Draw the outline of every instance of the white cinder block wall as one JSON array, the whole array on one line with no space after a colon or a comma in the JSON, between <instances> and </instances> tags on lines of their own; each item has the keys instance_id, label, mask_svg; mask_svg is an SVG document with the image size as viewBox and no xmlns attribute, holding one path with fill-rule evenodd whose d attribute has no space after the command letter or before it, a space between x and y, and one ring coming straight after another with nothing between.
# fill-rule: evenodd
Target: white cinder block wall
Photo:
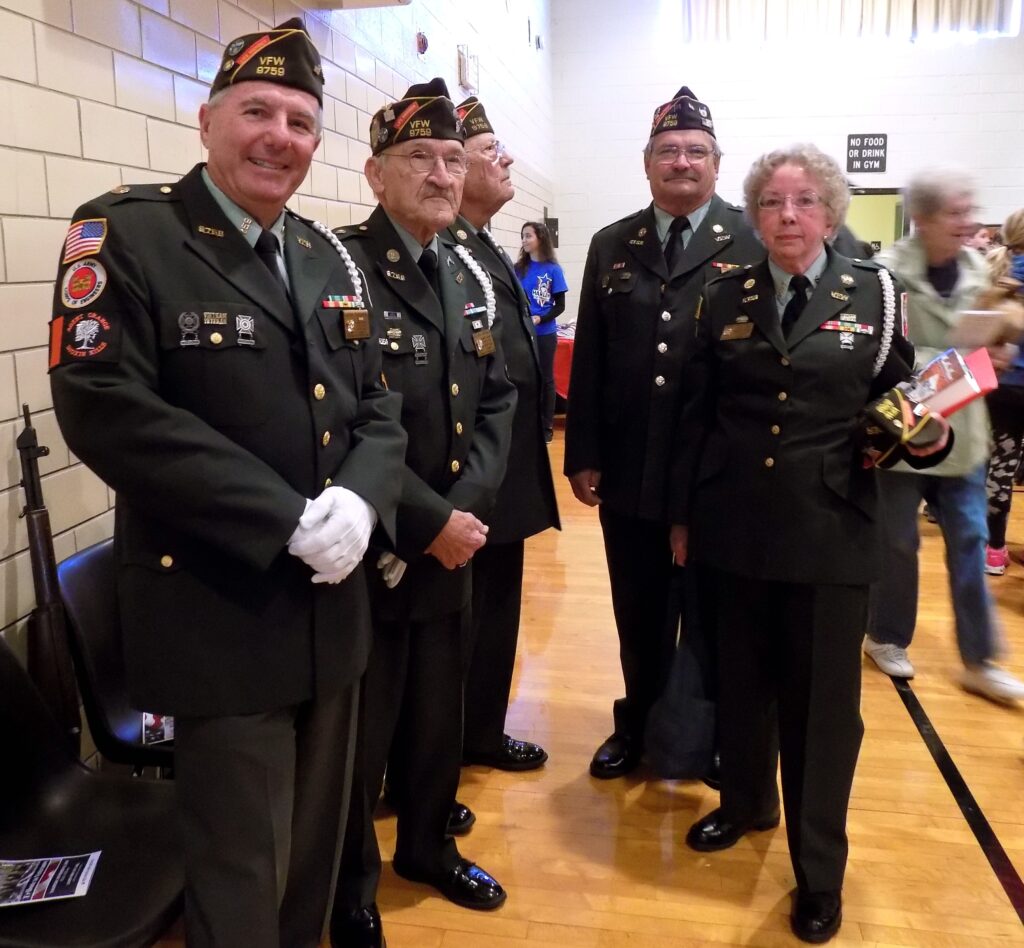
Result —
<instances>
[{"instance_id":1,"label":"white cinder block wall","mask_svg":"<svg viewBox=\"0 0 1024 948\"><path fill-rule=\"evenodd\" d=\"M684 45L681 39L681 2L672 0L558 0L553 4L554 100L557 104L555 214L561 220L559 257L569 281L568 314L574 315L587 247L594 231L650 202L641 156L654 110L685 83L710 106L723 152L718 191L727 199L741 204L742 180L753 159L772 148L797 141L812 141L845 165L847 134L888 133L887 172L848 175L858 187L901 187L915 170L943 162L969 168L977 181L981 222L996 223L1024 204L1024 36L939 48L930 45L807 38L767 46Z\"/></svg>"},{"instance_id":2,"label":"white cinder block wall","mask_svg":"<svg viewBox=\"0 0 1024 948\"><path fill-rule=\"evenodd\" d=\"M22 402L29 403L41 442L52 450L40 466L59 559L111 533L113 495L66 450L53 415L46 370L46 346L53 280L68 221L78 204L118 184L174 180L202 158L196 118L227 40L301 15L325 60L325 134L310 173L292 203L296 211L336 226L364 219L374 203L362 175L370 115L386 101L401 95L410 83L441 75L458 98L457 46L466 43L479 58L479 92L494 126L517 158L514 172L518 196L495 220L495 231L511 251L517 247L519 224L552 204L554 159L548 0L417 0L409 7L324 12L282 0L0 0L0 466L0 630L21 654L33 593L25 529L18 515L24 503L16 444ZM425 32L430 46L423 56L416 53L415 33Z\"/></svg>"}]
</instances>

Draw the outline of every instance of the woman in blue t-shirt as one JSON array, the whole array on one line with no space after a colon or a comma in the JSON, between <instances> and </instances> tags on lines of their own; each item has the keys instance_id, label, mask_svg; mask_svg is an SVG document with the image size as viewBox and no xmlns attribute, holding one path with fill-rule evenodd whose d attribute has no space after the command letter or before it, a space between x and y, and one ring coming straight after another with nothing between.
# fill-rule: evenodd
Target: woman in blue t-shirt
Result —
<instances>
[{"instance_id":1,"label":"woman in blue t-shirt","mask_svg":"<svg viewBox=\"0 0 1024 948\"><path fill-rule=\"evenodd\" d=\"M541 404L542 421L547 442L552 441L555 398L553 366L557 342L557 317L565 310L565 294L568 289L562 269L557 262L549 230L545 224L538 222L526 222L521 229L522 249L515 266L515 270L529 300L536 336L543 381Z\"/></svg>"}]
</instances>

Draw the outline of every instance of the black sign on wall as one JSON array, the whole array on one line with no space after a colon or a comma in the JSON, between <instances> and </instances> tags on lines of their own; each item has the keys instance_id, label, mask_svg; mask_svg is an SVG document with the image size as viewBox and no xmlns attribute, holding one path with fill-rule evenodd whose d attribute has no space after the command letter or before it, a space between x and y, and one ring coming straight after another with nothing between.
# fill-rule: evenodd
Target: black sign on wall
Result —
<instances>
[{"instance_id":1,"label":"black sign on wall","mask_svg":"<svg viewBox=\"0 0 1024 948\"><path fill-rule=\"evenodd\" d=\"M847 165L846 172L873 173L886 172L887 146L887 134L862 134L860 135L848 135Z\"/></svg>"}]
</instances>

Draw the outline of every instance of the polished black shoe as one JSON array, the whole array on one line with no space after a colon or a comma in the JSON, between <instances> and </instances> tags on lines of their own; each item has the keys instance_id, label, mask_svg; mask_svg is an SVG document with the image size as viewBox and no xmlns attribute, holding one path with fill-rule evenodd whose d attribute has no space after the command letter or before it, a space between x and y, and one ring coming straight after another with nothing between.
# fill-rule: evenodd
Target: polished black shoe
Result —
<instances>
[{"instance_id":1,"label":"polished black shoe","mask_svg":"<svg viewBox=\"0 0 1024 948\"><path fill-rule=\"evenodd\" d=\"M451 809L447 826L447 831L449 835L460 836L467 834L476 820L476 816L470 808L456 800Z\"/></svg>"},{"instance_id":2,"label":"polished black shoe","mask_svg":"<svg viewBox=\"0 0 1024 948\"><path fill-rule=\"evenodd\" d=\"M330 941L333 948L386 948L386 940L383 934L382 923L377 904L372 904L347 913L335 912L332 916L330 928Z\"/></svg>"},{"instance_id":3,"label":"polished black shoe","mask_svg":"<svg viewBox=\"0 0 1024 948\"><path fill-rule=\"evenodd\" d=\"M492 753L469 752L464 755L464 763L487 766L506 771L527 771L540 768L548 760L548 755L543 748L535 743L513 739L510 735L504 733L499 750Z\"/></svg>"},{"instance_id":4,"label":"polished black shoe","mask_svg":"<svg viewBox=\"0 0 1024 948\"><path fill-rule=\"evenodd\" d=\"M702 779L706 786L720 792L721 786L720 754L717 750L713 755L711 763L707 772Z\"/></svg>"},{"instance_id":5,"label":"polished black shoe","mask_svg":"<svg viewBox=\"0 0 1024 948\"><path fill-rule=\"evenodd\" d=\"M435 873L420 873L403 867L397 862L392 864L397 875L410 881L426 883L434 887L445 897L459 906L476 910L491 910L499 908L506 900L507 894L500 884L485 871L475 864L465 859L460 859L458 864L447 872Z\"/></svg>"},{"instance_id":6,"label":"polished black shoe","mask_svg":"<svg viewBox=\"0 0 1024 948\"><path fill-rule=\"evenodd\" d=\"M777 827L780 822L780 815L778 811L763 818L746 822L736 823L723 819L720 809L716 809L691 826L686 836L686 844L692 849L703 852L712 852L727 849L734 845L742 836L751 831L764 831Z\"/></svg>"},{"instance_id":7,"label":"polished black shoe","mask_svg":"<svg viewBox=\"0 0 1024 948\"><path fill-rule=\"evenodd\" d=\"M794 934L803 941L816 944L827 942L839 931L842 919L841 892L835 891L808 893L797 890L794 895L791 916L791 927Z\"/></svg>"},{"instance_id":8,"label":"polished black shoe","mask_svg":"<svg viewBox=\"0 0 1024 948\"><path fill-rule=\"evenodd\" d=\"M593 777L601 779L613 779L628 774L638 766L642 757L642 748L627 735L615 733L608 737L596 751L590 765L590 773Z\"/></svg>"}]
</instances>

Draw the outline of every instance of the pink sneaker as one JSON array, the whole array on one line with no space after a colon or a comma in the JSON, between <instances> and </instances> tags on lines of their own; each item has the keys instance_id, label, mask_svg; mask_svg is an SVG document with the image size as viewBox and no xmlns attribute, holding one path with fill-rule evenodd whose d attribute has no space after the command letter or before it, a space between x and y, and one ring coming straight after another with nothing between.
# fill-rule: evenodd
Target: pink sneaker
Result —
<instances>
[{"instance_id":1,"label":"pink sneaker","mask_svg":"<svg viewBox=\"0 0 1024 948\"><path fill-rule=\"evenodd\" d=\"M990 575L1003 575L1009 562L1009 556L1007 548L1005 546L1001 548L986 547L985 572Z\"/></svg>"}]
</instances>

